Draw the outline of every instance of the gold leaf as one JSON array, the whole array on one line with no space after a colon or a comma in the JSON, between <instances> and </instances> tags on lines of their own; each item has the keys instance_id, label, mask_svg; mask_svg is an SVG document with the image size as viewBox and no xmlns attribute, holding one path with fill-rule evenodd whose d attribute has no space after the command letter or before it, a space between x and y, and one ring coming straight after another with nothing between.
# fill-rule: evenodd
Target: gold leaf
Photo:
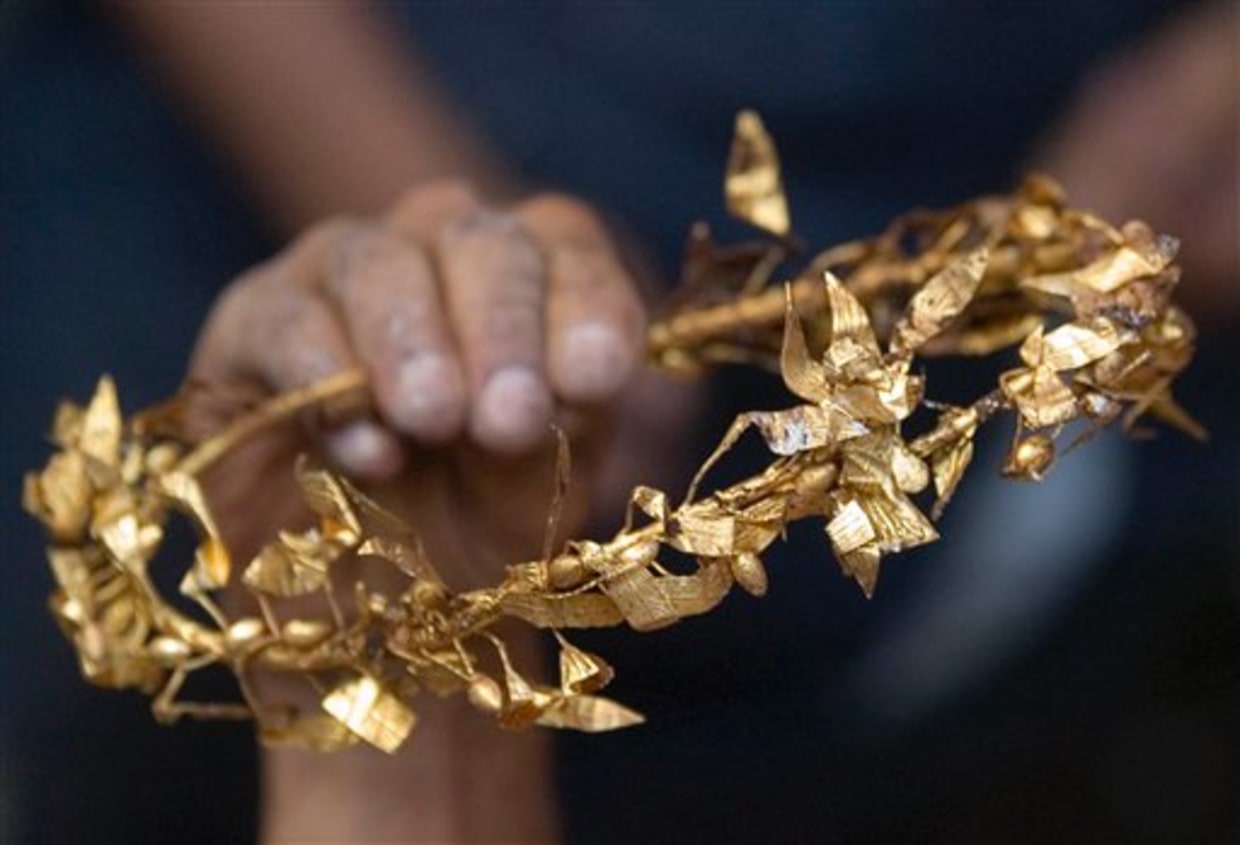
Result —
<instances>
[{"instance_id":1,"label":"gold leaf","mask_svg":"<svg viewBox=\"0 0 1240 845\"><path fill-rule=\"evenodd\" d=\"M933 461L933 471L936 495L936 500L931 516L937 520L952 497L974 455L974 446L971 436L959 440L942 452L937 453Z\"/></svg>"},{"instance_id":2,"label":"gold leaf","mask_svg":"<svg viewBox=\"0 0 1240 845\"><path fill-rule=\"evenodd\" d=\"M937 540L939 535L929 520L914 504L901 494L893 495L885 494L865 496L858 500L868 516L876 536L879 550L885 553L901 551Z\"/></svg>"},{"instance_id":3,"label":"gold leaf","mask_svg":"<svg viewBox=\"0 0 1240 845\"><path fill-rule=\"evenodd\" d=\"M326 584L330 565L339 555L341 550L322 538L317 532L312 531L300 535L282 531L279 540L268 545L250 562L242 576L243 582L250 588L276 596L287 597L306 594L321 589Z\"/></svg>"},{"instance_id":4,"label":"gold leaf","mask_svg":"<svg viewBox=\"0 0 1240 845\"><path fill-rule=\"evenodd\" d=\"M81 420L77 446L84 455L112 467L119 466L122 421L115 384L110 377L104 376L98 382L95 393Z\"/></svg>"},{"instance_id":5,"label":"gold leaf","mask_svg":"<svg viewBox=\"0 0 1240 845\"><path fill-rule=\"evenodd\" d=\"M23 493L23 507L43 522L56 543L74 544L84 535L92 514L91 508L93 489L86 471L86 460L80 452L68 451L54 455L42 473L26 475Z\"/></svg>"},{"instance_id":6,"label":"gold leaf","mask_svg":"<svg viewBox=\"0 0 1240 845\"><path fill-rule=\"evenodd\" d=\"M1031 369L1019 369L1006 372L1000 376L1000 385L1003 392L1017 407L1025 424L1033 429L1057 425L1069 421L1075 415L1077 406L1075 396L1056 373L1045 367L1036 367Z\"/></svg>"},{"instance_id":7,"label":"gold leaf","mask_svg":"<svg viewBox=\"0 0 1240 845\"><path fill-rule=\"evenodd\" d=\"M686 575L661 576L658 580L660 590L680 618L706 613L720 603L732 586L731 570L726 561L708 558L700 560L698 573Z\"/></svg>"},{"instance_id":8,"label":"gold leaf","mask_svg":"<svg viewBox=\"0 0 1240 845\"><path fill-rule=\"evenodd\" d=\"M1044 366L1056 372L1078 368L1104 357L1117 349L1125 342L1126 338L1111 321L1104 318L1095 318L1089 324L1067 323L1035 341L1028 355L1038 355L1038 360L1031 363L1023 345L1021 351L1022 359L1029 363ZM1030 338L1038 337L1037 333Z\"/></svg>"},{"instance_id":9,"label":"gold leaf","mask_svg":"<svg viewBox=\"0 0 1240 845\"><path fill-rule=\"evenodd\" d=\"M731 555L734 550L736 529L733 517L718 513L703 513L699 510L686 510L669 521L667 528L667 541L670 546L685 553L715 557Z\"/></svg>"},{"instance_id":10,"label":"gold leaf","mask_svg":"<svg viewBox=\"0 0 1240 845\"><path fill-rule=\"evenodd\" d=\"M330 472L320 469L310 469L306 461L298 460L295 472L297 482L301 490L303 499L310 509L324 519L324 526L328 526L333 530L323 532L333 540L346 545L354 545L359 539L362 531L359 519L353 508L350 498L342 482Z\"/></svg>"},{"instance_id":11,"label":"gold leaf","mask_svg":"<svg viewBox=\"0 0 1240 845\"><path fill-rule=\"evenodd\" d=\"M227 547L220 538L212 536L207 538L197 547L195 555L196 581L201 588L211 590L222 588L228 584L231 572L231 559Z\"/></svg>"},{"instance_id":12,"label":"gold leaf","mask_svg":"<svg viewBox=\"0 0 1240 845\"><path fill-rule=\"evenodd\" d=\"M285 725L279 726L264 725L260 727L259 735L262 742L270 746L282 746L320 752L337 752L356 745L358 741L358 735L354 733L342 722L331 716L314 714L298 716Z\"/></svg>"},{"instance_id":13,"label":"gold leaf","mask_svg":"<svg viewBox=\"0 0 1240 845\"><path fill-rule=\"evenodd\" d=\"M849 552L841 554L837 552L837 556L842 569L846 574L857 582L866 598L872 598L875 591L879 574L882 554L874 544L869 544L857 548Z\"/></svg>"},{"instance_id":14,"label":"gold leaf","mask_svg":"<svg viewBox=\"0 0 1240 845\"><path fill-rule=\"evenodd\" d=\"M95 533L114 560L129 569L140 569L150 558L161 541L163 532L159 524L142 520L134 513L127 513L95 528Z\"/></svg>"},{"instance_id":15,"label":"gold leaf","mask_svg":"<svg viewBox=\"0 0 1240 845\"><path fill-rule=\"evenodd\" d=\"M332 718L367 743L389 754L395 753L406 740L415 726L416 718L412 710L385 689L379 682L369 675L362 675L336 687L323 700L321 706Z\"/></svg>"},{"instance_id":16,"label":"gold leaf","mask_svg":"<svg viewBox=\"0 0 1240 845\"><path fill-rule=\"evenodd\" d=\"M839 507L826 526L826 531L838 555L845 555L875 540L877 535L869 516L856 499L852 499Z\"/></svg>"},{"instance_id":17,"label":"gold leaf","mask_svg":"<svg viewBox=\"0 0 1240 845\"><path fill-rule=\"evenodd\" d=\"M52 546L47 551L49 563L57 583L67 596L80 601L89 599L91 594L93 575L97 567L93 565L82 550L77 548L60 548Z\"/></svg>"},{"instance_id":18,"label":"gold leaf","mask_svg":"<svg viewBox=\"0 0 1240 845\"><path fill-rule=\"evenodd\" d=\"M902 440L896 440L891 453L891 471L899 489L907 493L915 494L921 492L929 483L929 471L924 461L911 452Z\"/></svg>"},{"instance_id":19,"label":"gold leaf","mask_svg":"<svg viewBox=\"0 0 1240 845\"><path fill-rule=\"evenodd\" d=\"M877 360L880 352L868 314L856 297L831 272L825 272L824 283L830 316L831 334L829 352L838 345L845 350L850 342L856 345L857 352L848 352L846 356L838 359L838 364L842 364L844 360L855 359Z\"/></svg>"},{"instance_id":20,"label":"gold leaf","mask_svg":"<svg viewBox=\"0 0 1240 845\"><path fill-rule=\"evenodd\" d=\"M765 441L769 450L775 454L786 456L831 445L841 438L867 433L868 429L850 416L837 410L826 409L811 405L801 405L783 411L753 412L744 415L744 419L758 429Z\"/></svg>"},{"instance_id":21,"label":"gold leaf","mask_svg":"<svg viewBox=\"0 0 1240 845\"><path fill-rule=\"evenodd\" d=\"M732 214L749 223L779 236L786 236L790 231L790 217L781 179L779 162L774 143L757 114L751 111L742 111L737 116L725 182L726 207Z\"/></svg>"},{"instance_id":22,"label":"gold leaf","mask_svg":"<svg viewBox=\"0 0 1240 845\"><path fill-rule=\"evenodd\" d=\"M745 552L734 556L728 559L732 575L736 582L747 592L756 597L762 597L767 593L769 582L768 576L760 558L757 554Z\"/></svg>"},{"instance_id":23,"label":"gold leaf","mask_svg":"<svg viewBox=\"0 0 1240 845\"><path fill-rule=\"evenodd\" d=\"M602 585L603 591L614 603L631 627L639 631L651 631L670 625L679 620L680 615L660 586L656 577L648 569L638 569L621 574Z\"/></svg>"},{"instance_id":24,"label":"gold leaf","mask_svg":"<svg viewBox=\"0 0 1240 845\"><path fill-rule=\"evenodd\" d=\"M220 534L200 485L194 477L182 472L171 472L160 476L158 486L159 492L171 499L174 503L193 516L203 531L211 538L218 538Z\"/></svg>"},{"instance_id":25,"label":"gold leaf","mask_svg":"<svg viewBox=\"0 0 1240 845\"><path fill-rule=\"evenodd\" d=\"M76 449L81 433L84 410L81 406L69 401L62 401L56 407L51 437L54 443L63 450Z\"/></svg>"},{"instance_id":26,"label":"gold leaf","mask_svg":"<svg viewBox=\"0 0 1240 845\"><path fill-rule=\"evenodd\" d=\"M566 694L592 693L606 686L614 676L614 671L604 660L569 643L561 637L560 641L561 649L559 657L560 685L562 692Z\"/></svg>"},{"instance_id":27,"label":"gold leaf","mask_svg":"<svg viewBox=\"0 0 1240 845\"><path fill-rule=\"evenodd\" d=\"M611 731L643 723L644 716L610 699L587 695L574 695L558 699L538 717L537 724L548 727L577 730L590 733Z\"/></svg>"},{"instance_id":28,"label":"gold leaf","mask_svg":"<svg viewBox=\"0 0 1240 845\"><path fill-rule=\"evenodd\" d=\"M510 593L503 596L500 605L505 614L518 618L540 628L583 628L615 626L626 618L611 597L595 593L552 595Z\"/></svg>"},{"instance_id":29,"label":"gold leaf","mask_svg":"<svg viewBox=\"0 0 1240 845\"><path fill-rule=\"evenodd\" d=\"M416 541L409 543L378 536L373 536L367 538L357 549L357 554L379 557L393 564L410 578L422 580L433 583L442 583L438 573L430 563L421 545Z\"/></svg>"},{"instance_id":30,"label":"gold leaf","mask_svg":"<svg viewBox=\"0 0 1240 845\"><path fill-rule=\"evenodd\" d=\"M900 352L910 352L917 349L939 333L965 309L974 296L983 277L989 258L988 250L982 248L947 266L923 285L910 302L904 317L896 327L893 348Z\"/></svg>"},{"instance_id":31,"label":"gold leaf","mask_svg":"<svg viewBox=\"0 0 1240 845\"><path fill-rule=\"evenodd\" d=\"M662 522L666 521L668 510L667 498L665 492L643 485L639 485L633 489L630 501L630 508L634 507L656 522Z\"/></svg>"},{"instance_id":32,"label":"gold leaf","mask_svg":"<svg viewBox=\"0 0 1240 845\"><path fill-rule=\"evenodd\" d=\"M809 354L800 317L794 305L791 284L785 287L785 312L784 335L781 351L780 368L784 383L792 393L812 403L820 403L830 396L832 388L820 362L814 361Z\"/></svg>"}]
</instances>

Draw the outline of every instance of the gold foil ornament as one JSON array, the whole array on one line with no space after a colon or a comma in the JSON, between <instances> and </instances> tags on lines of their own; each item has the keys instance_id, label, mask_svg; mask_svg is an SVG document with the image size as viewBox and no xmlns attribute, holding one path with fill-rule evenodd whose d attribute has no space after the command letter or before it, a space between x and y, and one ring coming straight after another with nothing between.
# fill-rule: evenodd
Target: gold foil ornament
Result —
<instances>
[{"instance_id":1,"label":"gold foil ornament","mask_svg":"<svg viewBox=\"0 0 1240 845\"><path fill-rule=\"evenodd\" d=\"M758 597L772 586L762 555L794 520L817 519L841 570L871 596L888 555L939 539L935 524L971 465L977 431L999 418L1012 419L1013 442L1001 470L1011 477L1040 480L1064 451L1056 444L1070 422L1085 421L1087 433L1116 422L1130 428L1149 415L1199 437L1205 431L1172 397L1171 385L1192 358L1195 329L1173 302L1176 242L1136 222L1118 228L1067 205L1061 189L1045 177L1031 177L1015 194L899 217L881 234L810 255L791 279L773 276L796 248L774 145L756 114L739 115L726 178L727 208L773 238L719 247L702 224L689 235L683 288L648 332L649 360L662 368L692 374L723 362L777 370L790 396L786 407L740 414L677 501L649 486L634 489L624 527L611 539L558 541L557 533L571 465L562 432L541 558L511 563L494 586L458 591L436 568L411 525L332 472L299 461L293 472L314 525L280 532L249 561L233 559L197 477L254 433L366 387L366 375L350 371L269 400L204 440L178 431L176 402L124 420L113 383L104 376L86 408L66 403L57 410L52 438L58 450L43 470L26 477L22 504L46 527L55 589L48 604L92 683L148 691L156 717L254 718L262 741L330 751L362 742L390 753L404 746L416 724L413 704L421 693L458 694L506 727L546 726L594 732L639 724L641 715L597 694L615 674L604 660L569 643L569 629L622 625L650 632L712 610L737 586ZM1015 361L990 391L961 407L936 403L917 364L922 356L985 356L1012 347ZM162 597L149 575L169 520L179 515L193 522L201 541L182 573L181 592L203 612L190 616ZM529 681L513 663L495 625L505 619L552 631L560 647L558 683ZM770 459L758 473L726 486L707 488L709 473L751 428L761 437ZM301 676L320 698L313 710L257 697L247 679L253 670ZM189 702L179 696L189 675L212 665L235 672L242 703ZM383 576L341 587L347 564L361 558L379 565ZM226 588L251 600L217 602ZM671 553L690 562L669 571Z\"/></svg>"}]
</instances>

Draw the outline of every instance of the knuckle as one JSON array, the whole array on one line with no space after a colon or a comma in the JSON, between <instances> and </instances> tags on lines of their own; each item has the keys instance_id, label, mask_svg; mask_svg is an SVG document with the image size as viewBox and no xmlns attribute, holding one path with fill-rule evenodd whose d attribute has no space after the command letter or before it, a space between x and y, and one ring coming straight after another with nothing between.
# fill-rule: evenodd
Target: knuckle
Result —
<instances>
[{"instance_id":1,"label":"knuckle","mask_svg":"<svg viewBox=\"0 0 1240 845\"><path fill-rule=\"evenodd\" d=\"M585 296L596 292L605 287L617 277L623 277L608 258L597 251L578 248L558 249L555 256L556 293L571 296Z\"/></svg>"},{"instance_id":2,"label":"knuckle","mask_svg":"<svg viewBox=\"0 0 1240 845\"><path fill-rule=\"evenodd\" d=\"M515 276L524 279L541 274L542 264L540 252L536 243L515 215L490 209L481 209L462 217L444 229L439 238L439 250L451 261L467 261L472 264L503 269L501 273L491 273L498 278Z\"/></svg>"},{"instance_id":3,"label":"knuckle","mask_svg":"<svg viewBox=\"0 0 1240 845\"><path fill-rule=\"evenodd\" d=\"M365 286L365 279L374 268L386 266L401 259L402 255L410 249L399 237L376 226L357 226L344 231L339 235L327 266L328 270L325 282L328 292L341 300L348 299L351 293Z\"/></svg>"},{"instance_id":4,"label":"knuckle","mask_svg":"<svg viewBox=\"0 0 1240 845\"><path fill-rule=\"evenodd\" d=\"M431 210L444 210L450 213L458 211L462 213L479 205L480 200L476 190L468 181L457 178L448 178L409 189L403 193L390 209L389 218L398 221L421 217Z\"/></svg>"},{"instance_id":5,"label":"knuckle","mask_svg":"<svg viewBox=\"0 0 1240 845\"><path fill-rule=\"evenodd\" d=\"M365 219L347 215L340 215L327 218L312 225L293 243L288 252L295 254L310 252L316 252L320 249L331 249L342 243L347 242L369 227Z\"/></svg>"},{"instance_id":6,"label":"knuckle","mask_svg":"<svg viewBox=\"0 0 1240 845\"><path fill-rule=\"evenodd\" d=\"M594 232L602 230L601 221L596 211L584 201L571 195L557 192L550 192L537 195L524 202L521 206L522 215L545 221L547 224L572 230L584 230Z\"/></svg>"},{"instance_id":7,"label":"knuckle","mask_svg":"<svg viewBox=\"0 0 1240 845\"><path fill-rule=\"evenodd\" d=\"M479 204L479 197L477 191L469 181L459 178L447 178L430 183L422 188L409 192L413 194L422 194L426 201L447 205L458 206L466 206Z\"/></svg>"},{"instance_id":8,"label":"knuckle","mask_svg":"<svg viewBox=\"0 0 1240 845\"><path fill-rule=\"evenodd\" d=\"M464 239L476 239L504 241L528 238L517 215L487 207L482 207L461 216L445 227L441 235L441 240L449 243Z\"/></svg>"}]
</instances>

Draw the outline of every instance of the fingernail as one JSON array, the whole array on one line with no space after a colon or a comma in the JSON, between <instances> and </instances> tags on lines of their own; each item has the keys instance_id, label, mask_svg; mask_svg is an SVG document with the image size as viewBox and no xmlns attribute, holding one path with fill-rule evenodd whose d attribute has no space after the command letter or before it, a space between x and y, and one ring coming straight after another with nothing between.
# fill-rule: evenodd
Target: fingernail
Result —
<instances>
[{"instance_id":1,"label":"fingernail","mask_svg":"<svg viewBox=\"0 0 1240 845\"><path fill-rule=\"evenodd\" d=\"M601 323L588 323L570 327L564 335L560 368L561 387L570 398L585 401L595 401L609 397L621 387L629 374L633 361L632 350L615 329Z\"/></svg>"},{"instance_id":2,"label":"fingernail","mask_svg":"<svg viewBox=\"0 0 1240 845\"><path fill-rule=\"evenodd\" d=\"M552 411L551 397L543 380L531 368L520 365L509 365L498 370L487 380L475 406L471 426L472 435L483 446L502 452L514 454L527 451L546 437Z\"/></svg>"},{"instance_id":3,"label":"fingernail","mask_svg":"<svg viewBox=\"0 0 1240 845\"><path fill-rule=\"evenodd\" d=\"M390 478L400 471L404 456L398 442L391 434L373 423L365 422L356 422L326 435L325 444L330 457L348 474L374 480Z\"/></svg>"},{"instance_id":4,"label":"fingernail","mask_svg":"<svg viewBox=\"0 0 1240 845\"><path fill-rule=\"evenodd\" d=\"M445 356L435 353L421 353L403 362L397 372L396 397L392 411L393 421L400 429L425 440L441 440L455 435L463 422L464 396L464 383L459 367Z\"/></svg>"}]
</instances>

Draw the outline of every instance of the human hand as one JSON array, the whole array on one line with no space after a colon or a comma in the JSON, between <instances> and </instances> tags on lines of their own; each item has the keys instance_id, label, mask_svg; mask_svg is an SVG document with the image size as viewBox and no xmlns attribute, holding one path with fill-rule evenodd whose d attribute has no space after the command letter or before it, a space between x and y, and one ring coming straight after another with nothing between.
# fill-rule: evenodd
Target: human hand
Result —
<instances>
[{"instance_id":1,"label":"human hand","mask_svg":"<svg viewBox=\"0 0 1240 845\"><path fill-rule=\"evenodd\" d=\"M1240 220L1238 215L1240 175L1240 57L1235 46L1240 13L1233 2L1213 2L1201 4L1148 40L1100 67L1084 84L1066 117L1036 157L1040 165L1064 184L1074 201L1111 219L1138 217L1183 239L1181 262L1185 272L1184 296L1207 321L1240 313Z\"/></svg>"},{"instance_id":2,"label":"human hand","mask_svg":"<svg viewBox=\"0 0 1240 845\"><path fill-rule=\"evenodd\" d=\"M432 553L451 558L448 568L476 569L478 559L534 551L551 491L550 469L536 471L553 441L548 428L557 407L576 411L569 424L578 435L577 466L589 470L602 415L598 413L628 385L643 351L644 311L633 281L598 216L581 202L562 196L538 195L507 210L492 209L461 184L443 184L411 191L381 220L334 221L315 227L277 257L243 276L224 293L207 322L191 364L191 377L220 393L288 391L355 367L369 375L371 405L318 433L290 425L246 446L245 459L229 461L210 486L223 526L232 541L250 549L297 510L290 469L293 455L322 448L329 459L354 479L383 485L384 502L408 506Z\"/></svg>"},{"instance_id":3,"label":"human hand","mask_svg":"<svg viewBox=\"0 0 1240 845\"><path fill-rule=\"evenodd\" d=\"M489 207L468 189L452 184L412 190L381 220L337 221L314 228L275 258L238 279L226 290L207 321L191 363L190 377L208 388L190 408L196 428L217 428L239 392L262 396L295 389L352 368L368 376L369 397L319 421L268 430L207 472L205 487L230 546L243 559L281 528L305 519L291 472L296 454L319 452L419 529L430 559L453 588L497 580L501 565L538 554L552 490L553 416L574 436L574 475L591 474L609 405L633 384L644 346L644 311L633 280L597 215L581 202L561 196L536 196L506 210ZM292 751L265 753L264 841L291 841L309 835L380 839L487 840L503 833L543 842L553 838L547 738L541 735L505 736L454 701L426 701L418 708L433 726L420 731L409 752L392 759L362 748L307 761ZM537 662L532 638L510 640L518 660ZM574 495L566 522L579 521L584 497Z\"/></svg>"}]
</instances>

